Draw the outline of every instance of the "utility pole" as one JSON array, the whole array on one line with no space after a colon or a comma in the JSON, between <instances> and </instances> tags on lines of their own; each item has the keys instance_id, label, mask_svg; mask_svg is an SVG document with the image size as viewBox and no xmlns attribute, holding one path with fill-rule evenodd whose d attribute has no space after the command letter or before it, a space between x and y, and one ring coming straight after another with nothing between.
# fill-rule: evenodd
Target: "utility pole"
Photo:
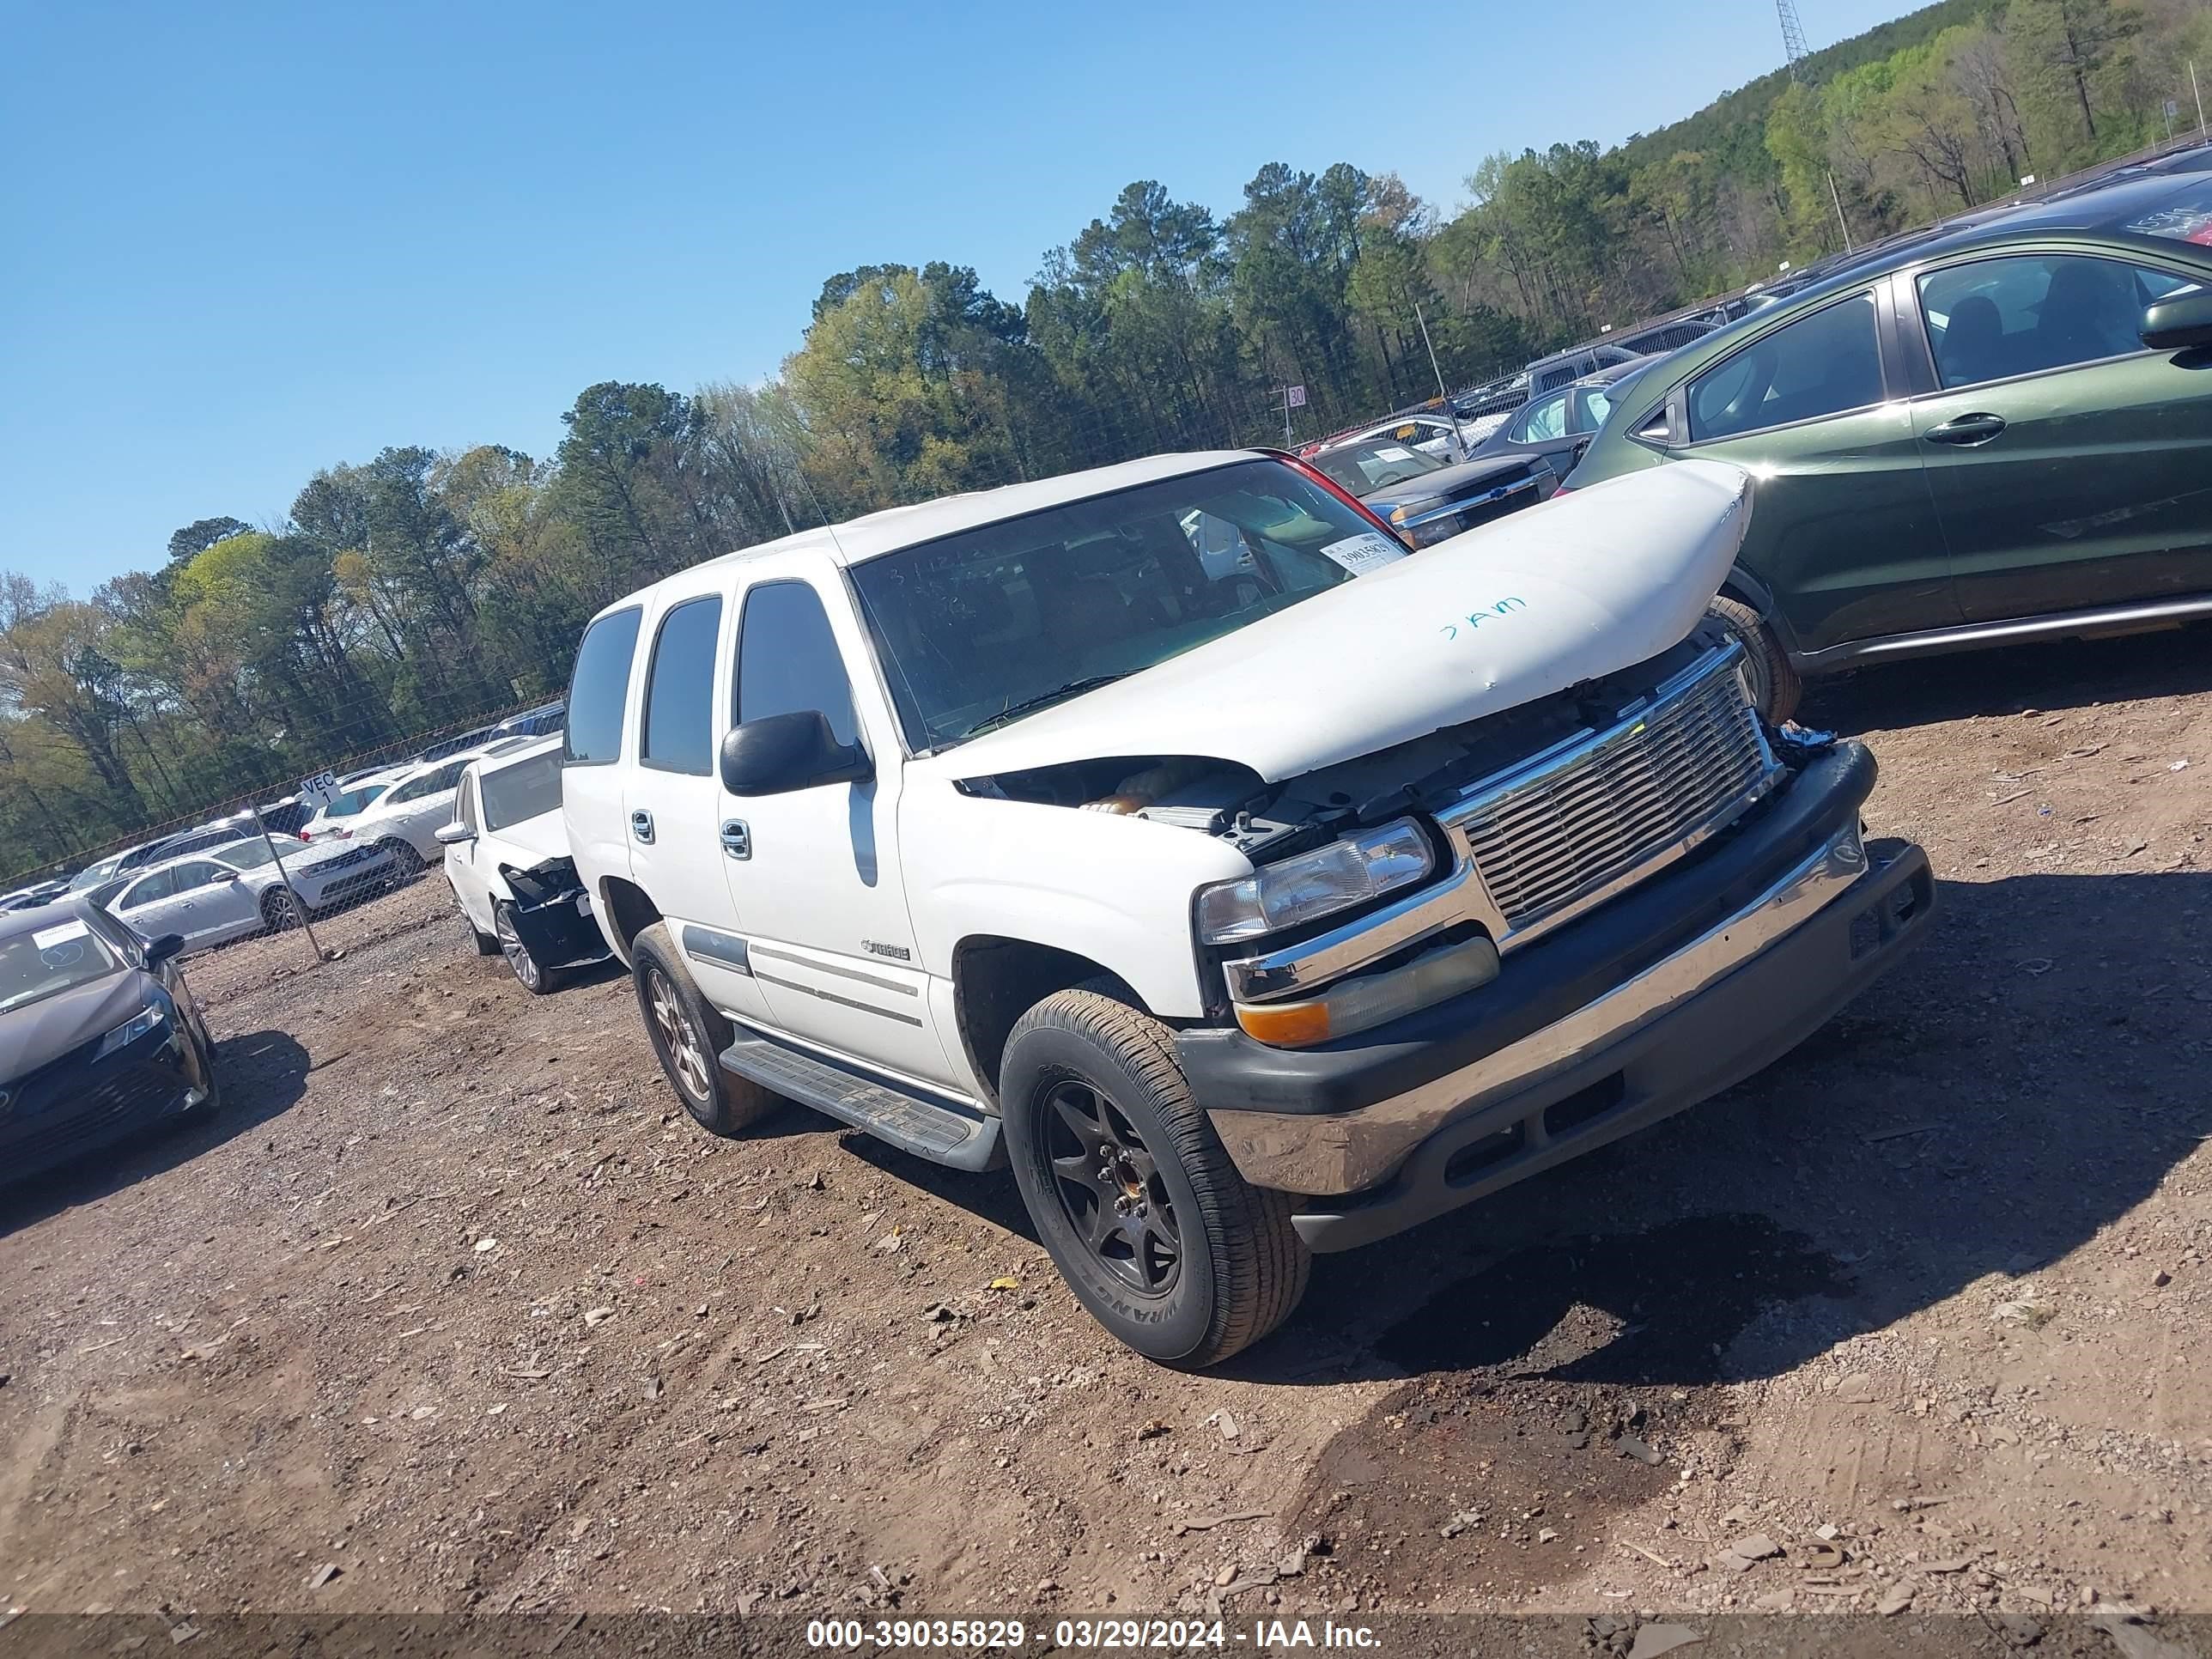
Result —
<instances>
[{"instance_id":1,"label":"utility pole","mask_svg":"<svg viewBox=\"0 0 2212 1659\"><path fill-rule=\"evenodd\" d=\"M1463 459L1470 449L1461 425L1457 410L1449 400L1420 302L1415 299L1414 305L1417 319L1438 389L1438 397L1452 425L1455 439Z\"/></svg>"},{"instance_id":2,"label":"utility pole","mask_svg":"<svg viewBox=\"0 0 2212 1659\"><path fill-rule=\"evenodd\" d=\"M1832 171L1828 171L1826 175L1834 208L1848 252L1855 251L1855 246L1842 207Z\"/></svg>"},{"instance_id":3,"label":"utility pole","mask_svg":"<svg viewBox=\"0 0 2212 1659\"><path fill-rule=\"evenodd\" d=\"M2192 58L2189 65L2193 95L2195 99L2200 123L2200 137L2207 136L2204 107L2198 82L2196 65Z\"/></svg>"},{"instance_id":4,"label":"utility pole","mask_svg":"<svg viewBox=\"0 0 2212 1659\"><path fill-rule=\"evenodd\" d=\"M325 959L313 932L307 907L293 887L282 855L278 852L257 806L249 800L248 809L279 875L279 879L289 902L293 914L298 918L310 947L314 961L319 964Z\"/></svg>"}]
</instances>

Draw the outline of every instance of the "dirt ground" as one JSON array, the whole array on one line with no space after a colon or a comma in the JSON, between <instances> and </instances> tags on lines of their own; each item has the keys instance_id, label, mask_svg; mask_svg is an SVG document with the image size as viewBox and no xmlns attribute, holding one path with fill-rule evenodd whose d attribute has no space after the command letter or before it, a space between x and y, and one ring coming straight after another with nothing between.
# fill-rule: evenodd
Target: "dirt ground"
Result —
<instances>
[{"instance_id":1,"label":"dirt ground","mask_svg":"<svg viewBox=\"0 0 2212 1659\"><path fill-rule=\"evenodd\" d=\"M692 1127L656 1071L625 979L610 971L539 1000L475 954L435 876L327 927L342 960L313 967L296 935L252 942L196 961L191 975L222 1042L223 1115L0 1200L0 1607L234 1613L242 1609L1000 1614L1225 1610L1229 1616L1503 1609L1600 1615L1592 1640L1623 1650L1637 1619L1744 1609L2026 1617L2124 1603L2157 1615L2212 1611L2212 642L2202 633L1952 659L1819 687L1804 718L1869 739L1884 765L1869 828L1921 840L1936 864L1943 914L1924 949L1794 1054L1730 1094L1625 1144L1372 1249L1321 1260L1295 1322L1220 1375L1180 1376L1119 1350L1077 1309L1031 1237L1008 1178L941 1172L793 1109L752 1139L719 1143Z\"/></svg>"}]
</instances>

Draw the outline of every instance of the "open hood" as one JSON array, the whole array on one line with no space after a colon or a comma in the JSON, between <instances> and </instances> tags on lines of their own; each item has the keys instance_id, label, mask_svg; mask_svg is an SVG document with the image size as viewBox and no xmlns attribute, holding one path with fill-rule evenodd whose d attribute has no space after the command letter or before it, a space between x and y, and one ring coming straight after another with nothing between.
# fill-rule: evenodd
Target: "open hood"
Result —
<instances>
[{"instance_id":1,"label":"open hood","mask_svg":"<svg viewBox=\"0 0 2212 1659\"><path fill-rule=\"evenodd\" d=\"M1681 641L1699 620L1732 564L1751 516L1750 478L1737 468L1692 460L1641 471L1556 499L1434 545L1122 680L910 764L917 774L960 780L1108 757L1200 756L1240 763L1273 783L1528 702L1639 662Z\"/></svg>"},{"instance_id":2,"label":"open hood","mask_svg":"<svg viewBox=\"0 0 2212 1659\"><path fill-rule=\"evenodd\" d=\"M569 857L570 845L562 810L556 808L488 833L490 838L534 855L538 862Z\"/></svg>"}]
</instances>

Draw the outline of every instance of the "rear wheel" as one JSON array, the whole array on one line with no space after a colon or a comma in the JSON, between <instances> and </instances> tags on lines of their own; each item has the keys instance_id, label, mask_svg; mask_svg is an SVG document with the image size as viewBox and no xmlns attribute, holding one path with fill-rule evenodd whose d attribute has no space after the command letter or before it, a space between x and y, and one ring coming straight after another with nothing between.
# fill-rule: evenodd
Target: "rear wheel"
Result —
<instances>
[{"instance_id":1,"label":"rear wheel","mask_svg":"<svg viewBox=\"0 0 2212 1659\"><path fill-rule=\"evenodd\" d=\"M1289 1196L1245 1182L1188 1092L1167 1028L1127 1004L1086 989L1048 996L1017 1021L1005 1049L1000 1090L1006 1141L1017 1182L1042 1240L1079 1301L1119 1341L1161 1363L1195 1368L1220 1362L1270 1333L1291 1314L1304 1291L1311 1261L1291 1225Z\"/></svg>"},{"instance_id":2,"label":"rear wheel","mask_svg":"<svg viewBox=\"0 0 2212 1659\"><path fill-rule=\"evenodd\" d=\"M655 922L641 931L630 943L634 984L649 1036L667 1078L688 1111L704 1128L723 1136L735 1135L775 1109L779 1097L756 1083L734 1076L719 1065L718 1055L736 1036L731 1024L706 1001L681 959L665 923Z\"/></svg>"},{"instance_id":3,"label":"rear wheel","mask_svg":"<svg viewBox=\"0 0 2212 1659\"><path fill-rule=\"evenodd\" d=\"M504 901L495 905L495 945L520 984L534 995L542 995L556 988L557 972L540 963L521 937L516 923L514 906Z\"/></svg>"},{"instance_id":4,"label":"rear wheel","mask_svg":"<svg viewBox=\"0 0 2212 1659\"><path fill-rule=\"evenodd\" d=\"M1775 633L1753 607L1723 594L1715 598L1708 606L1708 615L1723 623L1743 645L1746 654L1746 675L1753 704L1770 722L1778 725L1794 716L1802 698L1802 681Z\"/></svg>"}]
</instances>

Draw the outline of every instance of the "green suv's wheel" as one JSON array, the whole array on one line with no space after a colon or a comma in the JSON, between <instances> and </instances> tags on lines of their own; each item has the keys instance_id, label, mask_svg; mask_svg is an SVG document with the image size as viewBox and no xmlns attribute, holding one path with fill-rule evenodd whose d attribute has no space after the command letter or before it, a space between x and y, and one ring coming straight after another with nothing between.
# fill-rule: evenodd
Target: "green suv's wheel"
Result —
<instances>
[{"instance_id":1,"label":"green suv's wheel","mask_svg":"<svg viewBox=\"0 0 2212 1659\"><path fill-rule=\"evenodd\" d=\"M1138 1010L1096 992L1073 989L1046 997L1016 1023L1005 1048L1000 1082L1006 1139L1016 1180L1040 1237L1078 1298L1117 1339L1149 1358L1196 1368L1224 1359L1275 1329L1299 1302L1311 1260L1291 1228L1289 1197L1246 1183L1189 1094L1166 1028Z\"/></svg>"},{"instance_id":2,"label":"green suv's wheel","mask_svg":"<svg viewBox=\"0 0 2212 1659\"><path fill-rule=\"evenodd\" d=\"M1752 606L1724 595L1716 597L1708 606L1708 615L1723 623L1745 647L1746 674L1753 702L1768 720L1778 725L1794 716L1802 697L1802 680L1773 631Z\"/></svg>"},{"instance_id":3,"label":"green suv's wheel","mask_svg":"<svg viewBox=\"0 0 2212 1659\"><path fill-rule=\"evenodd\" d=\"M675 946L665 923L656 922L641 931L630 943L634 984L649 1036L665 1073L688 1111L704 1127L719 1135L734 1135L775 1109L779 1097L756 1083L734 1076L719 1065L718 1054L735 1038L732 1025L702 997Z\"/></svg>"}]
</instances>

